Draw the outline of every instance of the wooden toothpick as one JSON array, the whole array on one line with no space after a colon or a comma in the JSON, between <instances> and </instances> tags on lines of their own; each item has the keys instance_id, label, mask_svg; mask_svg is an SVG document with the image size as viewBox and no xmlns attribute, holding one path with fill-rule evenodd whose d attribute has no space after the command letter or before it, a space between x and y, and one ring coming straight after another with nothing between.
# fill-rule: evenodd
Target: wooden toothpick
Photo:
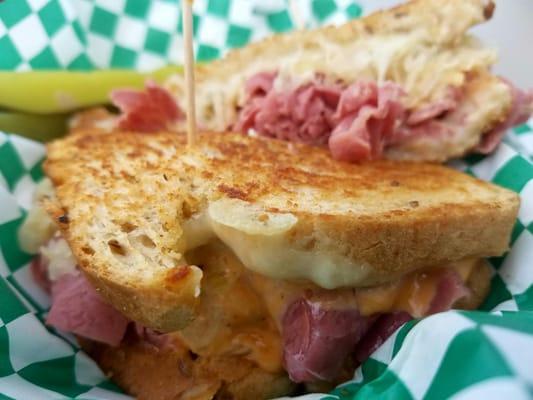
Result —
<instances>
[{"instance_id":1,"label":"wooden toothpick","mask_svg":"<svg viewBox=\"0 0 533 400\"><path fill-rule=\"evenodd\" d=\"M186 90L186 104L187 126L187 140L188 146L193 146L196 139L196 116L195 95L194 72L194 56L192 30L192 10L193 0L183 0L182 3L183 28L184 38L184 67Z\"/></svg>"}]
</instances>

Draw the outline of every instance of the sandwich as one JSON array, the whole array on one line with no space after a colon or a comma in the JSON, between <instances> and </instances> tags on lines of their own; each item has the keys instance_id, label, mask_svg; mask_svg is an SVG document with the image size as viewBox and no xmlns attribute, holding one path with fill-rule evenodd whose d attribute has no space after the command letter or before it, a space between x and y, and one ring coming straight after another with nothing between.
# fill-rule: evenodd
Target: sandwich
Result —
<instances>
[{"instance_id":1,"label":"sandwich","mask_svg":"<svg viewBox=\"0 0 533 400\"><path fill-rule=\"evenodd\" d=\"M416 160L441 162L474 152L488 154L496 148L508 128L526 121L533 112L533 91L520 91L508 81L492 74L490 69L497 59L495 51L485 46L468 33L468 29L491 18L495 4L489 0L413 0L403 5L339 26L277 35L229 53L223 59L199 66L196 71L197 119L203 130L222 132L228 130L299 142L329 148L334 159L351 162L372 159ZM118 126L125 130L183 129L184 113L180 111L183 105L185 83L182 75L174 75L160 89L149 83L144 93L119 89L110 96L124 114L117 120ZM172 107L172 96L178 104Z\"/></svg>"},{"instance_id":2,"label":"sandwich","mask_svg":"<svg viewBox=\"0 0 533 400\"><path fill-rule=\"evenodd\" d=\"M384 160L351 164L334 160L326 148L237 133L199 133L194 147L187 146L185 137L172 132L144 133L88 128L48 144L44 168L47 178L38 192L35 208L31 211L19 235L27 250L40 252L31 268L37 281L52 294L52 305L46 322L59 330L76 334L82 346L123 390L142 399L266 399L308 390L325 390L349 378L355 369L404 322L453 308L477 309L489 291L491 272L483 258L505 253L520 203L517 194L443 166L429 163Z\"/></svg>"},{"instance_id":3,"label":"sandwich","mask_svg":"<svg viewBox=\"0 0 533 400\"><path fill-rule=\"evenodd\" d=\"M197 68L198 121L203 131L191 147L182 132L182 77L174 76L162 88L149 81L144 92L117 90L110 95L122 112L118 117L100 109L82 113L73 120L71 134L47 145L46 178L36 192L34 205L20 231L20 240L26 251L38 254L31 267L35 281L52 296L46 323L58 330L75 334L81 346L122 389L141 399L265 399L302 392L326 390L345 380L404 322L454 308L475 309L482 304L490 288L491 271L484 258L505 253L520 203L517 194L430 161L443 161L475 151L492 152L506 128L523 120L533 111L533 96L488 72L495 55L466 33L468 28L491 17L493 2L477 0L419 0L342 26L280 35L229 54L226 58Z\"/></svg>"}]
</instances>

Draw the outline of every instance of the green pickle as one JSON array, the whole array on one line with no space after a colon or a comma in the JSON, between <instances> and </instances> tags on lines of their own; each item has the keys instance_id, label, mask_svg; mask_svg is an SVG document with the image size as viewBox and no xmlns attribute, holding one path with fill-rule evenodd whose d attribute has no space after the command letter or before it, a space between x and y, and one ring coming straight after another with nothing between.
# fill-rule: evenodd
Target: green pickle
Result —
<instances>
[{"instance_id":1,"label":"green pickle","mask_svg":"<svg viewBox=\"0 0 533 400\"><path fill-rule=\"evenodd\" d=\"M108 103L110 90L118 87L141 88L147 78L151 77L160 82L170 75L181 72L183 68L176 66L170 66L148 73L141 73L130 70L106 70L87 72L50 71L36 71L19 73L15 72L0 72L0 108L29 113L40 114L63 113L79 109Z\"/></svg>"},{"instance_id":2,"label":"green pickle","mask_svg":"<svg viewBox=\"0 0 533 400\"><path fill-rule=\"evenodd\" d=\"M0 130L9 133L14 133L37 141L45 142L65 134L67 130L67 126L69 114L61 114L45 115L10 112L0 112Z\"/></svg>"},{"instance_id":3,"label":"green pickle","mask_svg":"<svg viewBox=\"0 0 533 400\"><path fill-rule=\"evenodd\" d=\"M36 140L44 142L65 134L69 117L78 110L95 106L108 104L110 90L117 88L142 88L147 78L152 78L159 82L164 81L169 75L182 72L182 68L178 66L169 66L147 73L141 73L130 70L105 70L85 72L51 71L13 72L0 71L0 131L18 134Z\"/></svg>"}]
</instances>

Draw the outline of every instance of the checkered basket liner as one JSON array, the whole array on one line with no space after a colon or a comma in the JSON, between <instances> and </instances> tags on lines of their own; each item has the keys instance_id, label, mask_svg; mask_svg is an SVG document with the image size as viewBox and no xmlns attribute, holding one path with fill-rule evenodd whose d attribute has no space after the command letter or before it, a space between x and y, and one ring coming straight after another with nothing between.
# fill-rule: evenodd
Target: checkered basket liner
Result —
<instances>
[{"instance_id":1,"label":"checkered basket liner","mask_svg":"<svg viewBox=\"0 0 533 400\"><path fill-rule=\"evenodd\" d=\"M175 0L5 0L0 3L0 69L14 70L57 69L85 70L96 68L131 68L139 70L147 70L161 67L169 63L182 64L182 30L180 2ZM294 24L285 1L241 0L195 0L193 9L195 53L198 60L205 61L219 57L229 49L242 46L251 41L269 34L291 30ZM298 0L296 3L301 17L309 27L327 23L342 22L361 15L361 7L352 0Z\"/></svg>"}]
</instances>

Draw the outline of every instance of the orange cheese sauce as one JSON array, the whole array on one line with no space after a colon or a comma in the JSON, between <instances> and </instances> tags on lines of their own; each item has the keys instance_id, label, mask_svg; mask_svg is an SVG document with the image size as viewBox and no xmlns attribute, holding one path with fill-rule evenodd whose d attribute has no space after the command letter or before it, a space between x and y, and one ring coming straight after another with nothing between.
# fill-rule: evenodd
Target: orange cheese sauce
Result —
<instances>
[{"instance_id":1,"label":"orange cheese sauce","mask_svg":"<svg viewBox=\"0 0 533 400\"><path fill-rule=\"evenodd\" d=\"M227 247L218 242L197 249L187 255L187 261L203 268L204 276L202 281L201 304L198 317L186 328L179 332L180 339L195 353L206 356L236 356L251 360L266 371L277 372L282 370L281 322L286 308L294 301L304 296L323 303L325 307L348 308L357 308L364 316L395 311L404 311L416 317L424 316L434 296L442 273L445 268L454 268L465 282L477 264L477 259L463 261L411 273L391 283L368 288L327 290L306 282L292 282L276 280L256 274L246 269Z\"/></svg>"},{"instance_id":2,"label":"orange cheese sauce","mask_svg":"<svg viewBox=\"0 0 533 400\"><path fill-rule=\"evenodd\" d=\"M180 338L193 352L203 356L242 357L254 362L263 369L273 373L282 371L282 348L279 330L271 318L262 298L251 286L247 276L247 271L228 248L218 243L214 243L197 249L187 255L187 261L201 267L204 273L201 291L199 316L179 334Z\"/></svg>"}]
</instances>

